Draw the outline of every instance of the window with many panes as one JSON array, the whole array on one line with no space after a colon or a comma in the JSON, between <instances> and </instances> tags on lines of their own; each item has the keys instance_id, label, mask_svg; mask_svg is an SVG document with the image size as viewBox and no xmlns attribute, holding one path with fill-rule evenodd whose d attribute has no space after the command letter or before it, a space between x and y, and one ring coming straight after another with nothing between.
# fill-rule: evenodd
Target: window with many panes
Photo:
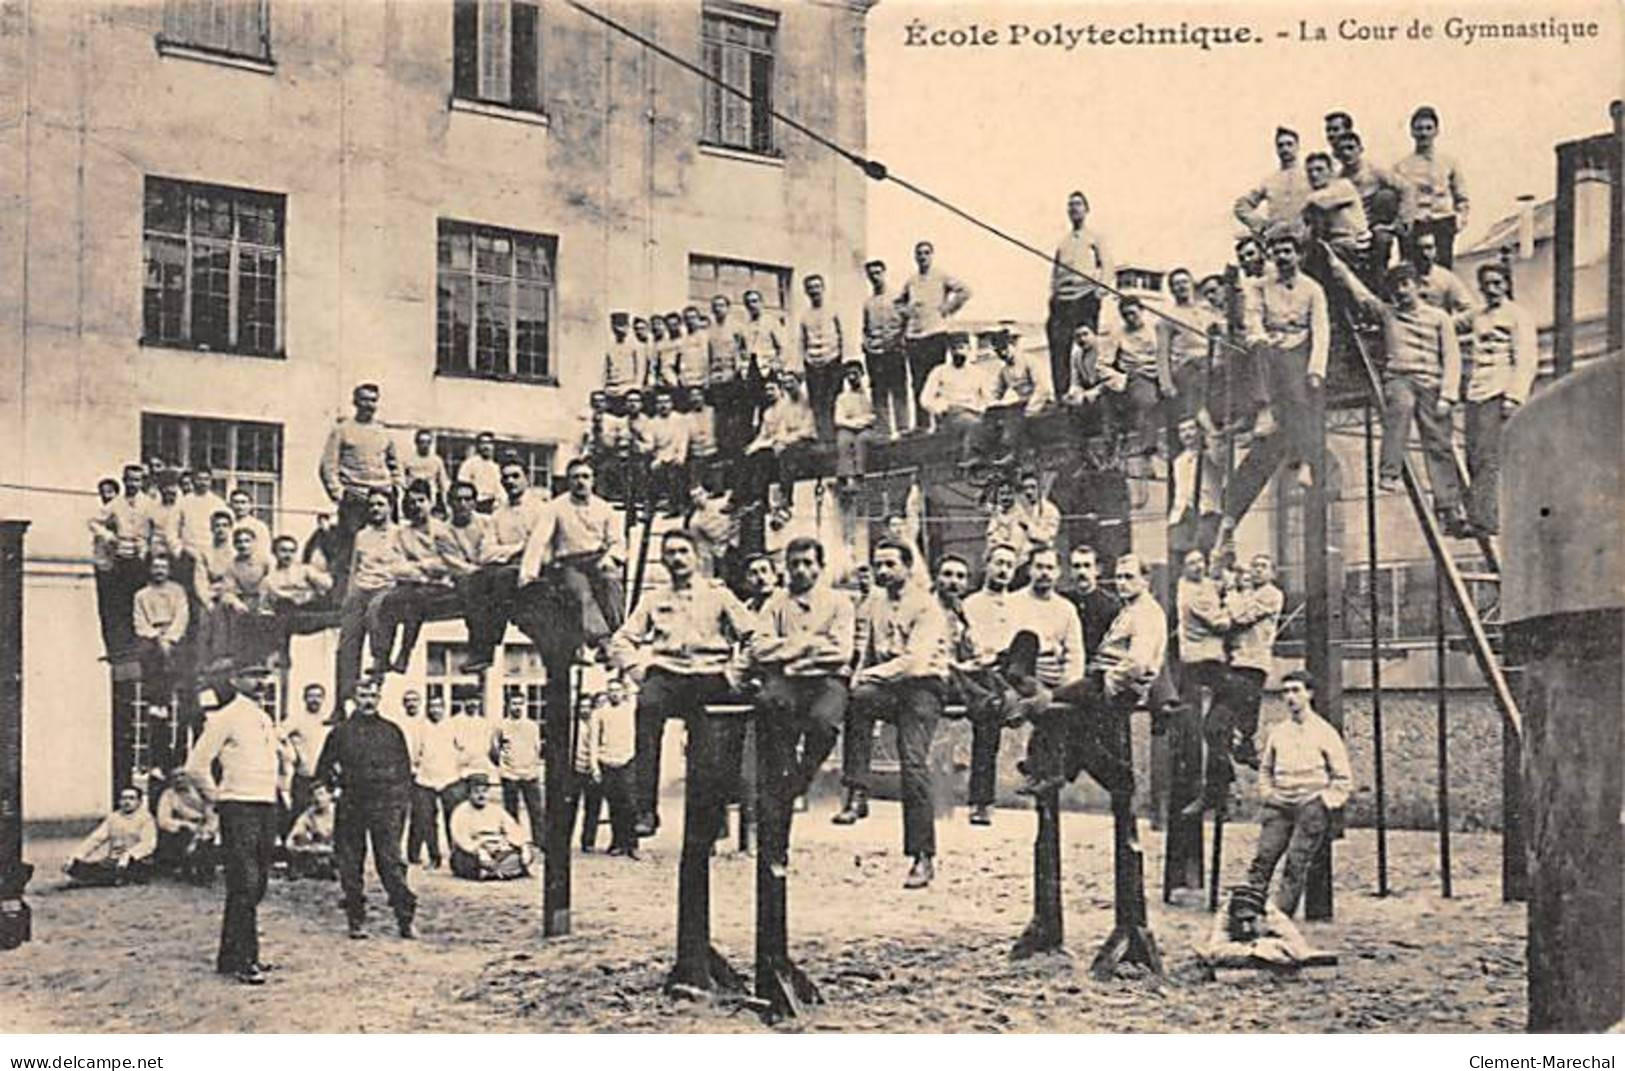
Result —
<instances>
[{"instance_id":1,"label":"window with many panes","mask_svg":"<svg viewBox=\"0 0 1625 1071\"><path fill-rule=\"evenodd\" d=\"M768 155L775 154L772 117L775 50L778 16L770 11L741 4L707 2L702 11L702 66L711 76L736 92L730 92L710 79L703 83L703 143Z\"/></svg>"},{"instance_id":2,"label":"window with many panes","mask_svg":"<svg viewBox=\"0 0 1625 1071\"><path fill-rule=\"evenodd\" d=\"M144 278L142 342L261 356L281 356L285 199L283 195L150 177L146 178L143 235Z\"/></svg>"},{"instance_id":3,"label":"window with many panes","mask_svg":"<svg viewBox=\"0 0 1625 1071\"><path fill-rule=\"evenodd\" d=\"M503 714L512 695L524 696L527 717L539 721L543 719L546 674L539 654L534 647L527 644L509 644L504 646L502 655L503 675Z\"/></svg>"},{"instance_id":4,"label":"window with many panes","mask_svg":"<svg viewBox=\"0 0 1625 1071\"><path fill-rule=\"evenodd\" d=\"M453 0L454 98L501 105L528 111L541 111L540 80L540 5L534 0Z\"/></svg>"},{"instance_id":5,"label":"window with many panes","mask_svg":"<svg viewBox=\"0 0 1625 1071\"><path fill-rule=\"evenodd\" d=\"M689 301L704 307L714 295L721 294L729 297L735 310L741 310L744 291L754 289L762 294L764 309L784 315L788 306L792 275L791 270L785 267L703 255L691 254L689 258ZM736 311L735 315L743 315L743 311Z\"/></svg>"},{"instance_id":6,"label":"window with many panes","mask_svg":"<svg viewBox=\"0 0 1625 1071\"><path fill-rule=\"evenodd\" d=\"M461 716L470 700L480 703L483 699L482 685L478 674L469 672L464 668L468 659L468 650L465 644L429 642L426 651L426 676L425 680L426 700L437 697L444 702L448 716Z\"/></svg>"},{"instance_id":7,"label":"window with many panes","mask_svg":"<svg viewBox=\"0 0 1625 1071\"><path fill-rule=\"evenodd\" d=\"M282 468L282 430L279 424L145 413L141 417L141 458L162 458L170 467L193 469L206 467L212 471L212 489L222 497L239 488L247 491L253 500L253 513L275 530Z\"/></svg>"},{"instance_id":8,"label":"window with many panes","mask_svg":"<svg viewBox=\"0 0 1625 1071\"><path fill-rule=\"evenodd\" d=\"M438 223L436 368L442 374L525 381L554 381L551 335L556 238L447 220Z\"/></svg>"},{"instance_id":9,"label":"window with many panes","mask_svg":"<svg viewBox=\"0 0 1625 1071\"><path fill-rule=\"evenodd\" d=\"M161 43L265 61L270 60L269 0L164 0L163 28L159 39Z\"/></svg>"},{"instance_id":10,"label":"window with many panes","mask_svg":"<svg viewBox=\"0 0 1625 1071\"><path fill-rule=\"evenodd\" d=\"M532 486L551 493L556 451L555 444L516 441L497 439L495 455L499 462L511 454L525 467ZM436 432L435 451L444 462L448 475L455 480L461 462L475 453L475 434L463 432Z\"/></svg>"}]
</instances>

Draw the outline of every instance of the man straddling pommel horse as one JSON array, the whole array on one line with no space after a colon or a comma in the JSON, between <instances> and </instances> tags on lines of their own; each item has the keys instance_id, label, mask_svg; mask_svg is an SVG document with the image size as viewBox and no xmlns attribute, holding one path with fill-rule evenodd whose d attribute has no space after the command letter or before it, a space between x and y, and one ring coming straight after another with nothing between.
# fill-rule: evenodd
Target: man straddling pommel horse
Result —
<instances>
[{"instance_id":1,"label":"man straddling pommel horse","mask_svg":"<svg viewBox=\"0 0 1625 1071\"><path fill-rule=\"evenodd\" d=\"M784 853L771 863L786 866L792 800L805 793L836 743L847 702L847 676L854 646L855 612L851 599L821 580L826 556L820 541L803 537L791 540L786 549L787 585L770 594L759 612L759 629L748 650L751 661L766 672L757 700L757 746L764 751L770 783L761 786L764 792L773 792L772 811L780 823L773 838L764 835L760 843Z\"/></svg>"},{"instance_id":2,"label":"man straddling pommel horse","mask_svg":"<svg viewBox=\"0 0 1625 1071\"><path fill-rule=\"evenodd\" d=\"M1035 796L1074 779L1084 770L1114 796L1132 794L1134 783L1132 757L1123 746L1127 739L1122 723L1136 708L1145 704L1151 685L1162 669L1167 640L1166 614L1149 591L1149 568L1133 553L1117 558L1114 583L1123 605L1090 661L1083 679L1056 689L1052 697L1057 705L1078 708L1070 711L1033 714L1034 728L1023 770L1027 779L1018 791Z\"/></svg>"},{"instance_id":3,"label":"man straddling pommel horse","mask_svg":"<svg viewBox=\"0 0 1625 1071\"><path fill-rule=\"evenodd\" d=\"M652 836L659 827L658 809L660 758L665 719L680 716L687 722L690 767L716 779L716 785L689 786L690 804L715 794L717 806L737 776L737 765L727 769L726 756L738 756L744 719L736 716L707 716L705 705L723 701L732 690L727 675L736 645L748 641L755 628L755 617L719 579L697 576L694 540L685 531L668 531L662 538L661 561L671 580L667 590L649 592L609 643L610 659L637 687L634 805L638 808L637 836Z\"/></svg>"},{"instance_id":4,"label":"man straddling pommel horse","mask_svg":"<svg viewBox=\"0 0 1625 1071\"><path fill-rule=\"evenodd\" d=\"M924 587L910 583L914 552L905 544L887 537L874 545L871 554L876 589L862 604L860 628L865 638L861 667L854 676L844 732L843 779L849 790L848 805L833 821L848 825L865 813L873 746L873 728L876 718L895 722L900 760L905 852L914 861L903 887L911 889L927 887L934 876L935 826L929 758L932 741L942 713L948 658L945 618L940 604Z\"/></svg>"}]
</instances>

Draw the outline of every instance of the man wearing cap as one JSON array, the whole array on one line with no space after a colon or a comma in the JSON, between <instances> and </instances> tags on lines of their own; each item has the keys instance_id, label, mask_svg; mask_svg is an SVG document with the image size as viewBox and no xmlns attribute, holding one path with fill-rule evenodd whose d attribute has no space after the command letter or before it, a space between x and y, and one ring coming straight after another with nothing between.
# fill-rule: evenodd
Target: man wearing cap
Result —
<instances>
[{"instance_id":1,"label":"man wearing cap","mask_svg":"<svg viewBox=\"0 0 1625 1071\"><path fill-rule=\"evenodd\" d=\"M877 259L866 262L864 270L872 292L863 305L862 348L870 382L874 406L883 420L886 434L894 438L909 426L910 406L908 380L903 343L904 317L895 298L886 288L886 263Z\"/></svg>"},{"instance_id":2,"label":"man wearing cap","mask_svg":"<svg viewBox=\"0 0 1625 1071\"><path fill-rule=\"evenodd\" d=\"M1010 326L1006 324L993 334L991 341L997 360L990 389L991 398L988 413L992 427L988 434L1001 443L1005 455L1012 459L1024 444L1023 425L1025 420L1039 414L1054 402L1055 395L1051 385L1051 373L1032 352L1017 352L1016 337Z\"/></svg>"},{"instance_id":3,"label":"man wearing cap","mask_svg":"<svg viewBox=\"0 0 1625 1071\"><path fill-rule=\"evenodd\" d=\"M216 970L248 985L264 985L256 911L266 889L278 831L276 804L283 771L293 758L279 740L270 712L259 702L268 679L263 668L243 668L229 680L216 681L213 689L221 704L207 716L204 728L189 757L187 772L207 800L216 805L224 866L226 895Z\"/></svg>"},{"instance_id":4,"label":"man wearing cap","mask_svg":"<svg viewBox=\"0 0 1625 1071\"><path fill-rule=\"evenodd\" d=\"M605 354L602 379L602 386L605 393L613 397L634 386L641 385L643 373L640 346L628 338L629 320L625 311L615 311L610 314L612 341Z\"/></svg>"},{"instance_id":5,"label":"man wearing cap","mask_svg":"<svg viewBox=\"0 0 1625 1071\"><path fill-rule=\"evenodd\" d=\"M341 787L335 829L335 851L350 938L366 939L363 867L369 839L376 868L403 938L412 938L416 899L406 882L406 866L401 857L401 846L411 802L412 764L406 736L398 725L381 717L379 710L380 687L377 679L368 676L354 686L355 711L351 717L333 729L321 750L315 781Z\"/></svg>"},{"instance_id":6,"label":"man wearing cap","mask_svg":"<svg viewBox=\"0 0 1625 1071\"><path fill-rule=\"evenodd\" d=\"M469 880L510 880L526 876L534 858L534 850L518 820L501 807L492 805L489 799L490 777L483 773L474 773L468 779L469 798L457 806L451 817L449 834L451 843L450 864L454 875Z\"/></svg>"}]
</instances>

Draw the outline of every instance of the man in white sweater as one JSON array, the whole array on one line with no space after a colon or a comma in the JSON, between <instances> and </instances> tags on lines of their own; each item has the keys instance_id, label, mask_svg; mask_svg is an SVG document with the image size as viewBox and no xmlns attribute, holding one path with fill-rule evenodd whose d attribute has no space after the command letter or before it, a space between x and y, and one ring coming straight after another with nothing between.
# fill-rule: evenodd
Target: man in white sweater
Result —
<instances>
[{"instance_id":1,"label":"man in white sweater","mask_svg":"<svg viewBox=\"0 0 1625 1071\"><path fill-rule=\"evenodd\" d=\"M1287 859L1275 901L1282 914L1293 916L1301 899L1310 864L1328 834L1331 813L1344 807L1352 784L1349 759L1341 735L1312 709L1314 678L1302 670L1286 674L1282 689L1291 717L1270 729L1261 759L1258 786L1262 806L1261 827L1256 854L1248 869L1246 886L1235 891L1230 910L1232 923L1263 915L1264 901L1277 864L1284 854Z\"/></svg>"}]
</instances>

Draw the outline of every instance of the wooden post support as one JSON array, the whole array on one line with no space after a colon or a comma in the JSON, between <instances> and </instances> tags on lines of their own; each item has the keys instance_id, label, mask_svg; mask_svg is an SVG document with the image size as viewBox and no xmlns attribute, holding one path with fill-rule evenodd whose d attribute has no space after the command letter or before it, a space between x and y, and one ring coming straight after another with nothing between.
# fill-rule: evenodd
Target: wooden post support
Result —
<instances>
[{"instance_id":1,"label":"wooden post support","mask_svg":"<svg viewBox=\"0 0 1625 1071\"><path fill-rule=\"evenodd\" d=\"M1201 689L1187 683L1184 696L1185 706L1173 721L1167 734L1172 759L1165 824L1163 902L1171 904L1175 889L1201 890L1204 886L1203 867L1203 821L1201 815L1184 815L1184 808L1202 796L1204 790L1203 717Z\"/></svg>"},{"instance_id":2,"label":"wooden post support","mask_svg":"<svg viewBox=\"0 0 1625 1071\"><path fill-rule=\"evenodd\" d=\"M1215 811L1210 867L1208 907L1209 912L1216 912L1219 908L1221 897L1222 849L1224 827L1226 819L1226 807L1220 807Z\"/></svg>"},{"instance_id":3,"label":"wooden post support","mask_svg":"<svg viewBox=\"0 0 1625 1071\"><path fill-rule=\"evenodd\" d=\"M24 536L30 522L9 520L0 522L0 949L14 948L31 939L31 912L22 895L33 872L33 867L22 860L22 681Z\"/></svg>"},{"instance_id":4,"label":"wooden post support","mask_svg":"<svg viewBox=\"0 0 1625 1071\"><path fill-rule=\"evenodd\" d=\"M1435 585L1436 641L1436 731L1437 753L1437 814L1441 892L1444 898L1452 898L1451 838L1449 802L1448 721L1448 704L1444 580L1442 572L1436 571Z\"/></svg>"},{"instance_id":5,"label":"wooden post support","mask_svg":"<svg viewBox=\"0 0 1625 1071\"><path fill-rule=\"evenodd\" d=\"M1137 820L1133 808L1132 786L1112 794L1114 830L1114 928L1095 956L1090 971L1099 980L1111 979L1119 963L1139 964L1160 977L1163 973L1163 965L1154 937L1148 928L1144 884L1144 861L1137 833ZM1132 740L1129 718L1113 715L1119 722L1118 752L1132 769Z\"/></svg>"},{"instance_id":6,"label":"wooden post support","mask_svg":"<svg viewBox=\"0 0 1625 1071\"><path fill-rule=\"evenodd\" d=\"M689 715L685 769L685 805L678 885L678 925L676 961L664 984L667 994L694 998L720 989L743 991L746 981L710 943L710 862L719 824L724 814L726 787L738 771L725 769L729 748L713 746L718 733L713 719L737 717L730 714L712 714L701 709Z\"/></svg>"},{"instance_id":7,"label":"wooden post support","mask_svg":"<svg viewBox=\"0 0 1625 1071\"><path fill-rule=\"evenodd\" d=\"M756 719L757 742L754 771L757 785L757 824L755 998L762 1003L761 1016L770 1023L802 1016L807 1004L823 1002L816 985L790 958L788 947L788 914L786 870L793 802L784 765L795 744L780 738L786 726Z\"/></svg>"},{"instance_id":8,"label":"wooden post support","mask_svg":"<svg viewBox=\"0 0 1625 1071\"><path fill-rule=\"evenodd\" d=\"M1033 850L1034 913L1032 919L1018 939L1010 954L1013 960L1025 959L1040 953L1064 951L1064 927L1061 891L1061 856L1059 830L1059 788L1048 788L1035 798L1037 825Z\"/></svg>"},{"instance_id":9,"label":"wooden post support","mask_svg":"<svg viewBox=\"0 0 1625 1071\"><path fill-rule=\"evenodd\" d=\"M571 835L574 815L570 803L574 773L571 740L575 720L571 692L572 653L542 648L546 678L544 696L545 718L545 853L543 863L543 932L546 937L568 935L571 931Z\"/></svg>"},{"instance_id":10,"label":"wooden post support","mask_svg":"<svg viewBox=\"0 0 1625 1071\"><path fill-rule=\"evenodd\" d=\"M1370 684L1375 792L1376 847L1378 878L1378 896L1388 896L1389 890L1384 743L1381 673L1381 610L1376 581L1379 557L1378 514L1376 502L1378 475L1375 457L1374 411L1368 401L1364 410L1364 451L1366 487L1367 567L1366 577L1369 630Z\"/></svg>"},{"instance_id":11,"label":"wooden post support","mask_svg":"<svg viewBox=\"0 0 1625 1071\"><path fill-rule=\"evenodd\" d=\"M1330 541L1329 506L1334 494L1332 460L1326 448L1324 389L1313 393L1311 421L1316 433L1312 457L1308 458L1313 480L1304 493L1302 545L1305 565L1305 623L1307 668L1316 681L1315 710L1341 734L1343 729L1341 667L1341 598L1342 550ZM1309 920L1330 920L1333 915L1332 843L1341 833L1340 812L1320 852L1311 864L1305 888L1304 915Z\"/></svg>"}]
</instances>

